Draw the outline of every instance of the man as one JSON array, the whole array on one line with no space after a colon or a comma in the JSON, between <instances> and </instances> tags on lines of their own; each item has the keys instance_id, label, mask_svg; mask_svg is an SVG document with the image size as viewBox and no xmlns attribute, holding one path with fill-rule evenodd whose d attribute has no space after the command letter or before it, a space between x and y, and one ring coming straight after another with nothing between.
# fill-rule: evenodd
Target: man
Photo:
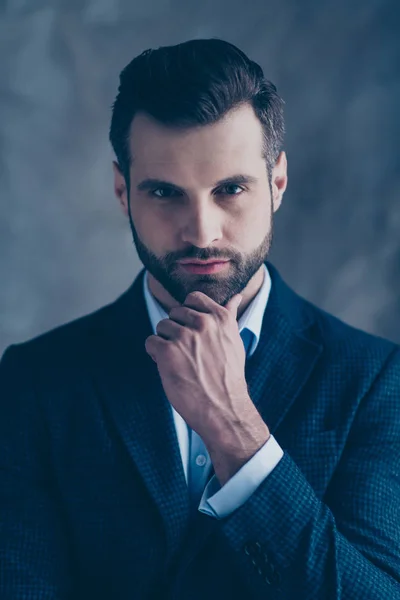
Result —
<instances>
[{"instance_id":1,"label":"man","mask_svg":"<svg viewBox=\"0 0 400 600\"><path fill-rule=\"evenodd\" d=\"M118 160L114 163L115 193L131 225L135 245L144 267L129 290L112 304L28 342L10 347L2 358L0 380L0 596L2 600L37 599L206 599L400 600L400 353L397 345L351 328L293 293L267 259L272 237L273 215L279 207L287 185L282 102L275 87L263 77L262 70L233 45L214 39L193 41L140 54L122 71L109 134Z\"/></svg>"}]
</instances>

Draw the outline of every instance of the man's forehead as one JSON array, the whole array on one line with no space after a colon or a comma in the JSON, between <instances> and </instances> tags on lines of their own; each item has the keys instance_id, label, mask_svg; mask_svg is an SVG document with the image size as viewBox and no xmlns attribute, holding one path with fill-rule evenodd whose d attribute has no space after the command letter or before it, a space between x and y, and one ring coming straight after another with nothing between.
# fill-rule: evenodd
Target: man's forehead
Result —
<instances>
[{"instance_id":1,"label":"man's forehead","mask_svg":"<svg viewBox=\"0 0 400 600\"><path fill-rule=\"evenodd\" d=\"M262 149L262 127L254 113L248 110L242 111L237 110L233 115L226 116L218 122L208 125L196 126L183 128L179 127L167 126L156 121L148 115L143 113L138 113L133 120L130 130L129 142L132 160L145 163L151 162L160 165L168 163L172 166L185 160L202 163L206 166L216 160L221 161L226 157L230 160L241 159L250 153L255 156L259 155Z\"/></svg>"},{"instance_id":2,"label":"man's forehead","mask_svg":"<svg viewBox=\"0 0 400 600\"><path fill-rule=\"evenodd\" d=\"M173 180L177 182L199 182L199 184L207 186L218 180L227 178L233 174L244 173L255 176L265 169L265 161L260 150L255 152L245 152L241 150L237 152L219 151L215 149L208 151L197 148L195 152L182 152L176 149L167 150L159 147L153 149L146 147L131 155L131 169L133 177L137 180L147 178Z\"/></svg>"}]
</instances>

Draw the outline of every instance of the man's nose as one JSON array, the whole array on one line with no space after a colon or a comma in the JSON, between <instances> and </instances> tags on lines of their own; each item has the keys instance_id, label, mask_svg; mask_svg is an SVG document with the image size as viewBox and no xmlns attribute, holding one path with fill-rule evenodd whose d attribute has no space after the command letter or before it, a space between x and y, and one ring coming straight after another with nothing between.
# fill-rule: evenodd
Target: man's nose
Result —
<instances>
[{"instance_id":1,"label":"man's nose","mask_svg":"<svg viewBox=\"0 0 400 600\"><path fill-rule=\"evenodd\" d=\"M182 241L187 242L199 248L206 248L222 238L222 230L220 216L217 207L203 204L188 208L187 219L182 231Z\"/></svg>"}]
</instances>

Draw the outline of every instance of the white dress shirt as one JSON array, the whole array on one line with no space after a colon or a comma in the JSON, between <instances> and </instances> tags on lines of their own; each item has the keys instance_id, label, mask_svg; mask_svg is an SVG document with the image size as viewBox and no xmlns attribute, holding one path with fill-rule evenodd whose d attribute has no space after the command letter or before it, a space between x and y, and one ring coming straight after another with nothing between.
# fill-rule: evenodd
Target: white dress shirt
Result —
<instances>
[{"instance_id":1,"label":"white dress shirt","mask_svg":"<svg viewBox=\"0 0 400 600\"><path fill-rule=\"evenodd\" d=\"M229 480L221 487L215 475L206 483L212 464L206 448L200 436L188 426L182 417L170 403L172 410L182 461L185 476L194 505L202 512L216 518L222 518L227 516L242 505L246 501L280 461L283 455L283 451L272 434L269 439L245 465ZM249 357L254 353L259 341L263 317L271 287L271 279L267 268L264 264L265 273L263 283L258 293L238 321L238 325L241 336ZM150 291L148 283L148 272L146 271L143 279L145 300L153 331L156 335L156 328L160 320L168 318L168 315Z\"/></svg>"}]
</instances>

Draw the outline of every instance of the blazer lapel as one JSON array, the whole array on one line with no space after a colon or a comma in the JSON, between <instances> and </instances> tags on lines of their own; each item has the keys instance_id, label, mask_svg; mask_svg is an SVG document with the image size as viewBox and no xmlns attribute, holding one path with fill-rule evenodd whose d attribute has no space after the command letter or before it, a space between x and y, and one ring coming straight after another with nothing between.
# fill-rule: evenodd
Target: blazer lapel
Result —
<instances>
[{"instance_id":1,"label":"blazer lapel","mask_svg":"<svg viewBox=\"0 0 400 600\"><path fill-rule=\"evenodd\" d=\"M249 390L249 394L272 434L274 434L298 396L311 373L322 350L322 346L316 342L310 332L314 320L312 311L306 311L306 303L300 298L286 285L275 268L271 264L267 263L272 282L270 295L264 315L260 339L255 353L246 363L245 372Z\"/></svg>"},{"instance_id":2,"label":"blazer lapel","mask_svg":"<svg viewBox=\"0 0 400 600\"><path fill-rule=\"evenodd\" d=\"M167 544L166 565L172 560L180 546L187 527L190 514L189 496L170 404L164 393L156 365L145 351L144 341L152 332L143 294L143 270L129 290L113 304L102 310L107 311L107 318L102 320L102 334L97 342L92 361L94 377L106 411L110 414L122 439L140 474L147 489L160 513L163 522Z\"/></svg>"}]
</instances>

